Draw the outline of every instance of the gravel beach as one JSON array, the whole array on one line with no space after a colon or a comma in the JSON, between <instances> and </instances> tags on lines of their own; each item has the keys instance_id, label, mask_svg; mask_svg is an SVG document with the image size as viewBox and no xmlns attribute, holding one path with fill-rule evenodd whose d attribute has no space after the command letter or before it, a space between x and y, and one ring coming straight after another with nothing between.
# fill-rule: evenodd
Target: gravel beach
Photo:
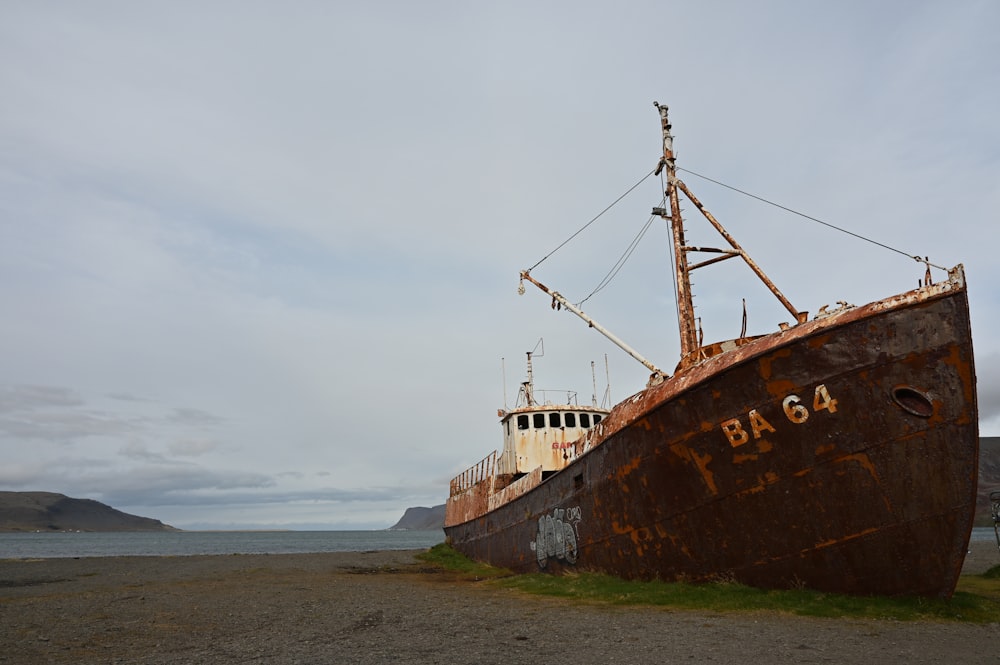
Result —
<instances>
[{"instance_id":1,"label":"gravel beach","mask_svg":"<svg viewBox=\"0 0 1000 665\"><path fill-rule=\"evenodd\" d=\"M479 664L680 663L1000 663L1000 622L988 625L870 620L809 619L762 612L727 614L581 604L524 595L450 577L421 565L412 550L350 553L0 560L0 663L274 663L475 663ZM996 544L976 542L963 571L977 574L1000 562Z\"/></svg>"}]
</instances>

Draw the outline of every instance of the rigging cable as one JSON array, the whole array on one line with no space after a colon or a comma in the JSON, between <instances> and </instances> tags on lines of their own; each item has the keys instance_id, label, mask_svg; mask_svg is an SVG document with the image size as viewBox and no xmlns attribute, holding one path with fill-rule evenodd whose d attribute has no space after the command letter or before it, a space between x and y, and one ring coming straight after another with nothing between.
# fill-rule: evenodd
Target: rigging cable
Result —
<instances>
[{"instance_id":1,"label":"rigging cable","mask_svg":"<svg viewBox=\"0 0 1000 665\"><path fill-rule=\"evenodd\" d=\"M903 251L829 223L750 193L684 168L676 167L676 170L685 172L744 195L815 222L894 252L941 270L948 269L932 263L917 255L912 255Z\"/></svg>"},{"instance_id":2,"label":"rigging cable","mask_svg":"<svg viewBox=\"0 0 1000 665\"><path fill-rule=\"evenodd\" d=\"M782 205L685 168L676 167L676 171L682 171L785 211L902 255L941 270L948 270L930 262L925 258L907 253L895 248ZM619 272L635 250L655 219L655 215L649 219L600 283L582 300L576 306L580 306L609 285ZM528 273L549 258L595 222L646 180L656 172L654 168L614 201L579 229L528 269ZM672 273L675 292L677 288L675 269ZM671 262L675 258L671 255ZM680 314L678 309L678 319Z\"/></svg>"},{"instance_id":3,"label":"rigging cable","mask_svg":"<svg viewBox=\"0 0 1000 665\"><path fill-rule=\"evenodd\" d=\"M527 272L530 272L552 255L559 250L592 224L604 214L634 190L648 178L655 173L655 169L648 173L634 185L625 192L587 223L558 246L529 268Z\"/></svg>"},{"instance_id":4,"label":"rigging cable","mask_svg":"<svg viewBox=\"0 0 1000 665\"><path fill-rule=\"evenodd\" d=\"M580 306L607 286L618 273L630 257L656 218L656 216L652 215L627 247L622 255L612 267L609 272L592 292L575 305L580 308Z\"/></svg>"}]
</instances>

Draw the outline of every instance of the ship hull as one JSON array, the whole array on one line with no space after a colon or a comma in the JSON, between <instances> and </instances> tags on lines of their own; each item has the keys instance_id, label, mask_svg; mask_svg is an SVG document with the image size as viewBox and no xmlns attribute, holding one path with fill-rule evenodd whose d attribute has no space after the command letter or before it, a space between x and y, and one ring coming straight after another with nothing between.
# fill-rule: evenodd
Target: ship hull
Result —
<instances>
[{"instance_id":1,"label":"ship hull","mask_svg":"<svg viewBox=\"0 0 1000 665\"><path fill-rule=\"evenodd\" d=\"M469 557L520 572L601 571L626 578L699 581L730 580L767 588L806 588L852 594L951 596L967 550L975 505L978 456L978 421L971 335L964 279L951 281L796 326L712 358L630 398L613 409L595 440L578 443L578 456L570 465L522 495L477 517L444 527L450 543Z\"/></svg>"}]
</instances>

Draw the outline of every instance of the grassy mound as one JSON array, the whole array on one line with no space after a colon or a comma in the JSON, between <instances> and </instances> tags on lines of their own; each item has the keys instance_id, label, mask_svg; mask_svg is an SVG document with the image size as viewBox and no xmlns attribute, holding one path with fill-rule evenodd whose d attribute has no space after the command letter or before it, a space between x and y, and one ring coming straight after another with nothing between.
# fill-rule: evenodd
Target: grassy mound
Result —
<instances>
[{"instance_id":1,"label":"grassy mound","mask_svg":"<svg viewBox=\"0 0 1000 665\"><path fill-rule=\"evenodd\" d=\"M439 544L420 557L425 561L458 574L461 579L487 580L492 584L533 594L558 597L573 601L717 612L764 611L815 617L948 621L987 623L1000 621L1000 565L981 575L963 576L953 597L949 600L919 597L853 596L820 592L806 589L782 590L765 590L730 582L699 584L653 581L630 581L603 574L585 572L558 576L543 574L514 575L508 571L470 560L446 544Z\"/></svg>"}]
</instances>

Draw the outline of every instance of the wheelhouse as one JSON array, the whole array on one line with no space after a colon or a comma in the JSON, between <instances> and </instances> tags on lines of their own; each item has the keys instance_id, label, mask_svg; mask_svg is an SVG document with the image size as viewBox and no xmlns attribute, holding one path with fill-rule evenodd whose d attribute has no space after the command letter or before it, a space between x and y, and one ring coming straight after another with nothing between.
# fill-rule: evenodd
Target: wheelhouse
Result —
<instances>
[{"instance_id":1,"label":"wheelhouse","mask_svg":"<svg viewBox=\"0 0 1000 665\"><path fill-rule=\"evenodd\" d=\"M508 412L501 411L501 424L503 431L503 449L498 462L498 473L519 477L541 466L543 477L563 469L571 459L570 447L603 419L609 411L593 407L564 404L524 407Z\"/></svg>"}]
</instances>

